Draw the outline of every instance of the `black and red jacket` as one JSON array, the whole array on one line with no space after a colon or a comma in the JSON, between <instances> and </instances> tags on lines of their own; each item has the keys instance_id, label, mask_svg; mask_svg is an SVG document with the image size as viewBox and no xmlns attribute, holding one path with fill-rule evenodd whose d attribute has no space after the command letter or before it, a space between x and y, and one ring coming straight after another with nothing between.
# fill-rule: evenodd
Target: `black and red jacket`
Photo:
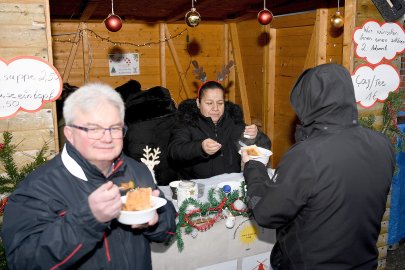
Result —
<instances>
[{"instance_id":1,"label":"black and red jacket","mask_svg":"<svg viewBox=\"0 0 405 270\"><path fill-rule=\"evenodd\" d=\"M134 230L129 226L120 224L116 220L106 223L100 223L94 217L89 207L87 196L109 179L118 185L122 182L134 181L136 186L157 188L154 183L150 172L146 166L122 154L117 160L113 173L107 178L94 166L85 160L68 142L62 153L34 171L23 181L10 197L5 210L3 228L3 238L9 269L99 269L137 269L142 270L151 269L151 258L150 241L161 242L166 241L175 230L175 210L171 202L158 209L159 221L155 226L144 230Z\"/></svg>"}]
</instances>

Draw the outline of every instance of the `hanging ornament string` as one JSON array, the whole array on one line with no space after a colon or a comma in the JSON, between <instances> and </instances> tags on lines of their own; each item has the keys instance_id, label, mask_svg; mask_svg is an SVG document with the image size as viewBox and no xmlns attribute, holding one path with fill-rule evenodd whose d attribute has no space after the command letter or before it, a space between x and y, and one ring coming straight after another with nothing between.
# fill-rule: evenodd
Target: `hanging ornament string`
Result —
<instances>
[{"instance_id":1,"label":"hanging ornament string","mask_svg":"<svg viewBox=\"0 0 405 270\"><path fill-rule=\"evenodd\" d=\"M61 34L53 34L52 36L54 37L59 36L78 35L82 36L84 31L85 31L92 36L104 42L105 42L109 43L115 46L120 46L125 45L137 47L141 47L155 45L162 43L167 42L172 39L174 39L178 37L188 30L186 29L185 29L178 33L172 36L172 35L161 40L155 41L151 41L139 44L130 42L120 41L116 41L109 39L111 38L106 38L98 34L94 31L90 29L80 29L78 32ZM54 38L53 41L56 42L72 43L76 44L80 42L80 38L76 41L69 39L65 40L57 39Z\"/></svg>"},{"instance_id":2,"label":"hanging ornament string","mask_svg":"<svg viewBox=\"0 0 405 270\"><path fill-rule=\"evenodd\" d=\"M259 12L257 17L258 21L261 25L266 25L270 23L274 17L272 12L266 8L266 0L264 0L264 9Z\"/></svg>"},{"instance_id":3,"label":"hanging ornament string","mask_svg":"<svg viewBox=\"0 0 405 270\"><path fill-rule=\"evenodd\" d=\"M104 21L104 23L107 29L112 32L116 32L120 30L122 27L122 21L120 17L114 13L113 0L111 2L112 7L111 8L112 11Z\"/></svg>"},{"instance_id":4,"label":"hanging ornament string","mask_svg":"<svg viewBox=\"0 0 405 270\"><path fill-rule=\"evenodd\" d=\"M192 6L191 10L187 12L185 16L185 20L186 24L190 27L197 27L201 21L201 17L200 15L194 6L194 1L197 1L195 0L191 0L192 4Z\"/></svg>"},{"instance_id":5,"label":"hanging ornament string","mask_svg":"<svg viewBox=\"0 0 405 270\"><path fill-rule=\"evenodd\" d=\"M342 15L340 13L340 4L339 0L338 0L338 4L336 13L331 17L331 22L332 26L336 28L340 28L343 27L344 23L344 19Z\"/></svg>"}]
</instances>

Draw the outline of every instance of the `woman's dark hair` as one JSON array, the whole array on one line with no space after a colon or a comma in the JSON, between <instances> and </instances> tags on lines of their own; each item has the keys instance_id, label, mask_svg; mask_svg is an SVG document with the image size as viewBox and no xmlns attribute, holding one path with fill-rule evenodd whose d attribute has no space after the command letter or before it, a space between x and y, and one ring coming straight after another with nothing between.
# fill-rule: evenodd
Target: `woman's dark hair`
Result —
<instances>
[{"instance_id":1,"label":"woman's dark hair","mask_svg":"<svg viewBox=\"0 0 405 270\"><path fill-rule=\"evenodd\" d=\"M205 90L210 89L218 89L222 90L222 91L225 97L225 89L219 82L215 81L206 81L199 87L197 95L198 99L200 99L204 96Z\"/></svg>"}]
</instances>

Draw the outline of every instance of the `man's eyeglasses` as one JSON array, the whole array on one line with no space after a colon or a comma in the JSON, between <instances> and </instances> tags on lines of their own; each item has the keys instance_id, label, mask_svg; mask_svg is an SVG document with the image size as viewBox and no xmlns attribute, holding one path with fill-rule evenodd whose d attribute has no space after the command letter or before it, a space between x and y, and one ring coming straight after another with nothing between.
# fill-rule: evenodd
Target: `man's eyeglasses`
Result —
<instances>
[{"instance_id":1,"label":"man's eyeglasses","mask_svg":"<svg viewBox=\"0 0 405 270\"><path fill-rule=\"evenodd\" d=\"M106 128L98 127L90 128L79 126L72 124L67 126L78 129L86 132L89 139L93 139L97 140L102 138L107 130L109 131L112 138L115 139L120 139L124 137L128 129L126 126L122 127L114 127Z\"/></svg>"}]
</instances>

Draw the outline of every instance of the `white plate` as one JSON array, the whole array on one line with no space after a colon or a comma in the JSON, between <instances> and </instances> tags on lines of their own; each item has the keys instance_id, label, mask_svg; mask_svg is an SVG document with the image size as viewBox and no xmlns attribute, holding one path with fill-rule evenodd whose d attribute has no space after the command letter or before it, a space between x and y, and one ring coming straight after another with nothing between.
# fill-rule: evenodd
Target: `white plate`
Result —
<instances>
[{"instance_id":1,"label":"white plate","mask_svg":"<svg viewBox=\"0 0 405 270\"><path fill-rule=\"evenodd\" d=\"M155 214L157 209L163 206L167 203L167 200L159 197L152 196L151 198L151 202L152 208L138 211L123 211L123 209L120 213L120 216L118 217L118 221L123 224L130 225L143 224L148 222L152 219ZM121 200L124 205L126 202L126 196L121 196Z\"/></svg>"}]
</instances>

